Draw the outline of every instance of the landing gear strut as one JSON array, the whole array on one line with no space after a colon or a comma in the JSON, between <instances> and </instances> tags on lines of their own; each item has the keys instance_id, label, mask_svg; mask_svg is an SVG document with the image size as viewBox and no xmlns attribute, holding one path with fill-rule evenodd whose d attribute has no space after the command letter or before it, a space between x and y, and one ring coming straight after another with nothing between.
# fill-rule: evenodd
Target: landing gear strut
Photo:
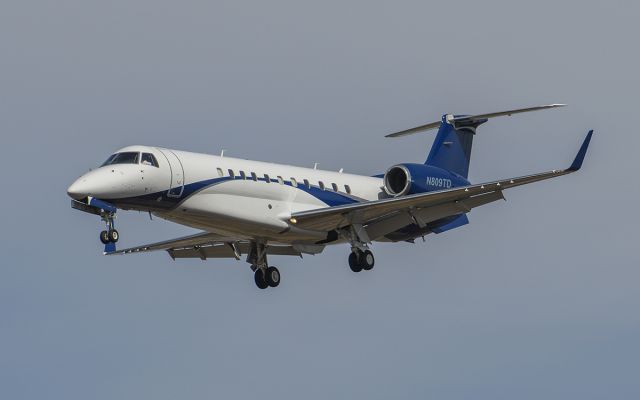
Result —
<instances>
[{"instance_id":1,"label":"landing gear strut","mask_svg":"<svg viewBox=\"0 0 640 400\"><path fill-rule=\"evenodd\" d=\"M268 266L267 259L267 249L265 243L256 242L252 242L251 248L247 257L247 262L251 264L251 268L254 272L254 278L257 288L264 289L270 287L276 288L280 283L281 277L279 270L273 266Z\"/></svg>"},{"instance_id":2,"label":"landing gear strut","mask_svg":"<svg viewBox=\"0 0 640 400\"><path fill-rule=\"evenodd\" d=\"M348 258L350 269L354 272L359 272L363 270L368 271L373 268L375 263L375 259L372 252L368 250L353 249Z\"/></svg>"}]
</instances>

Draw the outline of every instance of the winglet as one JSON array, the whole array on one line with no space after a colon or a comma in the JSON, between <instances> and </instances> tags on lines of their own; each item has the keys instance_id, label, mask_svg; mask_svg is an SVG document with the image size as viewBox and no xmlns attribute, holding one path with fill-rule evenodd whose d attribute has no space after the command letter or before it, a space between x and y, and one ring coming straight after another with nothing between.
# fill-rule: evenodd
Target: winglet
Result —
<instances>
[{"instance_id":1,"label":"winglet","mask_svg":"<svg viewBox=\"0 0 640 400\"><path fill-rule=\"evenodd\" d=\"M572 164L568 169L570 171L578 171L581 167L583 162L590 142L594 130L590 130L587 135L582 144Z\"/></svg>"}]
</instances>

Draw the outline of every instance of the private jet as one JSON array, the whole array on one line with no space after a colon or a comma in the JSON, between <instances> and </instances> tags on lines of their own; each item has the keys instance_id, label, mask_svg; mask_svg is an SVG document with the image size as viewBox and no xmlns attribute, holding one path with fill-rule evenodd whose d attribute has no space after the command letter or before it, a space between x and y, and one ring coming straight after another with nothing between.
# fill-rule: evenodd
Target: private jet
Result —
<instances>
[{"instance_id":1,"label":"private jet","mask_svg":"<svg viewBox=\"0 0 640 400\"><path fill-rule=\"evenodd\" d=\"M176 150L152 146L129 146L116 151L101 165L78 178L67 190L73 208L100 217L107 227L98 234L107 256L165 250L172 259L197 258L204 260L216 258L244 258L251 268L257 288L277 287L281 281L279 269L268 262L268 256L299 256L320 254L327 245L349 245L348 264L353 272L370 271L376 262L370 246L375 242L412 242L429 234L441 234L469 223L467 215L473 208L503 199L506 189L573 173L581 168L593 131L588 132L569 168L476 184L469 183L468 177L472 145L477 128L491 118L560 107L564 104L551 104L541 106L475 115L443 115L441 120L387 135L397 137L438 129L425 163L398 163L388 168L384 174L368 176L235 158ZM147 212L151 215L199 230L197 234L125 249L115 248L120 236L113 223L118 209Z\"/></svg>"}]
</instances>

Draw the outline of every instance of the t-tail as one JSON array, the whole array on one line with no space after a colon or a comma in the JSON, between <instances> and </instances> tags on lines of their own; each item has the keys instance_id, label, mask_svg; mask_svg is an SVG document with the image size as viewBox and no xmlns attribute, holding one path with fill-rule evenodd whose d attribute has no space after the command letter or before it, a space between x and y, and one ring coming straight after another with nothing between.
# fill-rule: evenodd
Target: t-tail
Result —
<instances>
[{"instance_id":1,"label":"t-tail","mask_svg":"<svg viewBox=\"0 0 640 400\"><path fill-rule=\"evenodd\" d=\"M443 115L441 121L431 123L387 135L387 137L399 137L438 128L438 132L430 151L425 164L443 169L454 173L466 179L468 178L473 140L477 128L491 118L501 116L509 116L514 114L565 106L563 104L552 104L541 106L475 115L457 115L447 114Z\"/></svg>"}]
</instances>

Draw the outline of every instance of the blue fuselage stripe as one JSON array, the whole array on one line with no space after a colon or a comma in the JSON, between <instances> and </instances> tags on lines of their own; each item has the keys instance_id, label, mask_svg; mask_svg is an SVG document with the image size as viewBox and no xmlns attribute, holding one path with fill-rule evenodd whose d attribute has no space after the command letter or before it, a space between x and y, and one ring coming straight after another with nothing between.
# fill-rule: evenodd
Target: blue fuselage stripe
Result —
<instances>
[{"instance_id":1,"label":"blue fuselage stripe","mask_svg":"<svg viewBox=\"0 0 640 400\"><path fill-rule=\"evenodd\" d=\"M249 178L238 177L222 177L199 181L185 185L181 195L179 196L168 196L169 190L138 196L126 198L108 200L112 203L121 208L143 208L153 210L168 210L172 209L189 197L206 188L229 181L240 180L259 182L267 182L266 178L259 178L255 181ZM323 202L329 206L335 206L354 203L361 201L349 195L324 189L313 185L307 186L303 184L293 185L291 181L283 181L283 184L303 191L309 194ZM270 179L268 183L279 183L278 179Z\"/></svg>"}]
</instances>

